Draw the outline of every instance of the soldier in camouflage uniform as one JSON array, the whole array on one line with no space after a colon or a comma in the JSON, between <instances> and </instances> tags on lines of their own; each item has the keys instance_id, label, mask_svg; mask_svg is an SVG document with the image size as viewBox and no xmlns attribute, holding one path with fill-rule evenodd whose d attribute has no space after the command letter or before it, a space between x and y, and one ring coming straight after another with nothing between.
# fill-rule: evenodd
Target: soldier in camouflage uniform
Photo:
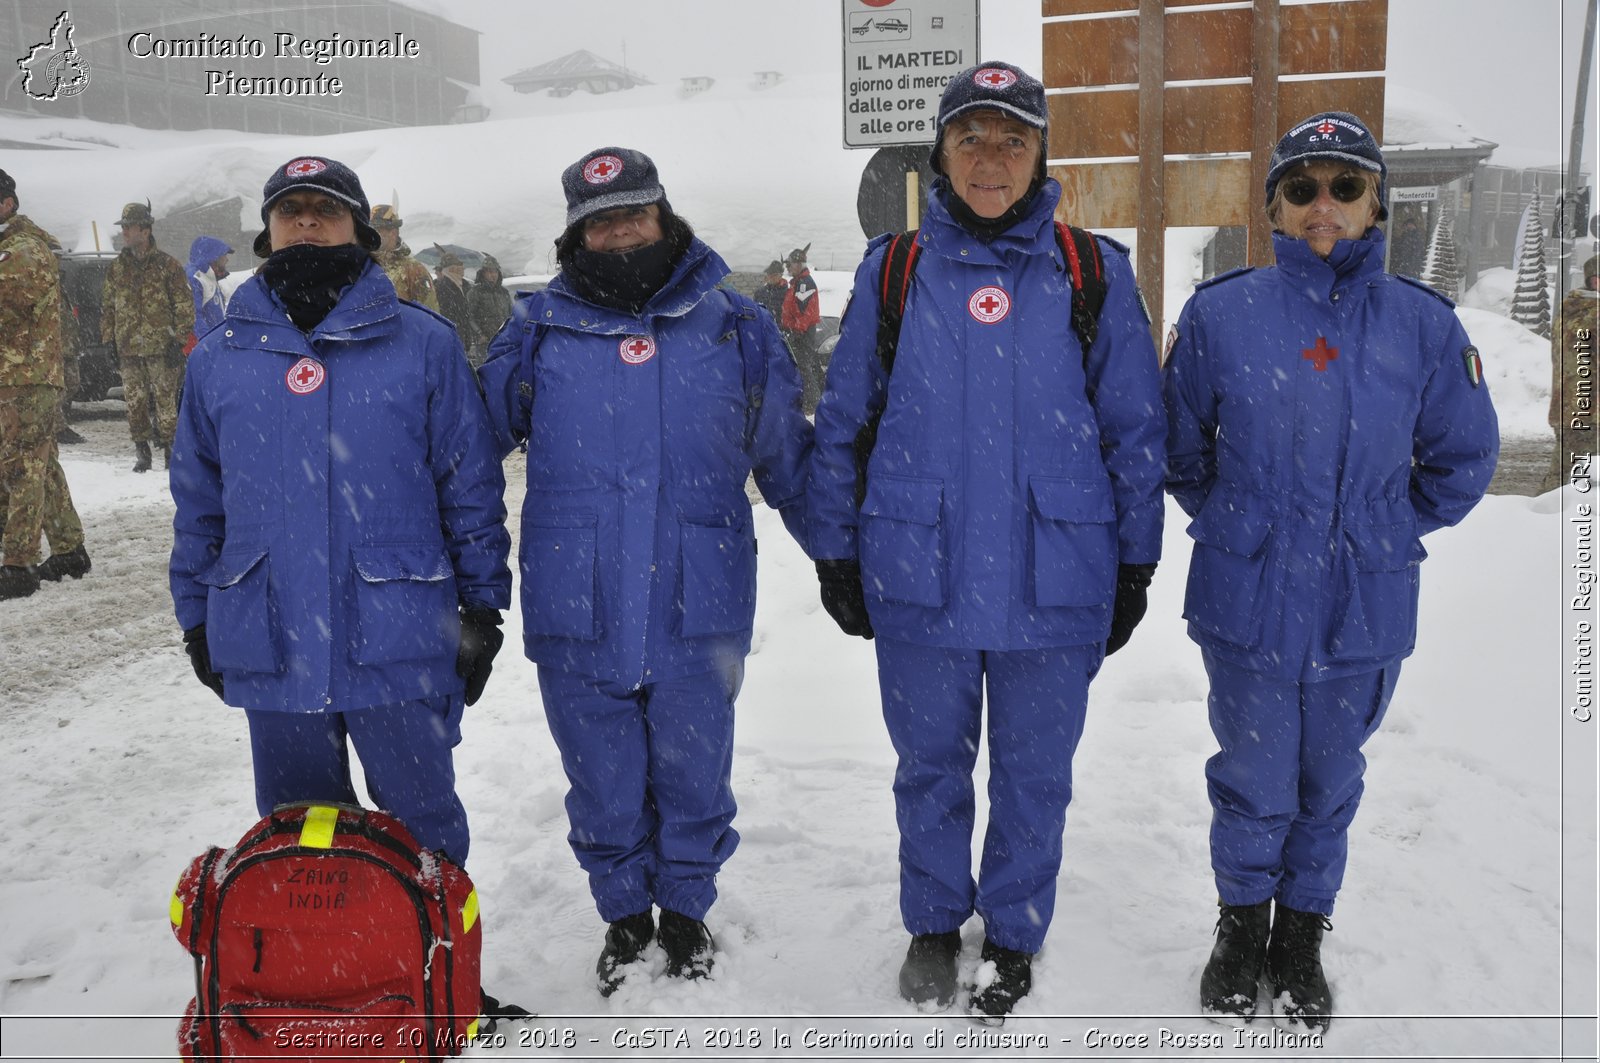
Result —
<instances>
[{"instance_id":1,"label":"soldier in camouflage uniform","mask_svg":"<svg viewBox=\"0 0 1600 1063\"><path fill-rule=\"evenodd\" d=\"M395 208L387 204L378 204L371 209L371 225L378 232L381 243L374 257L389 278L400 298L417 303L437 312L440 308L434 289L432 277L425 266L412 257L409 249L400 238L399 230L403 223Z\"/></svg>"},{"instance_id":2,"label":"soldier in camouflage uniform","mask_svg":"<svg viewBox=\"0 0 1600 1063\"><path fill-rule=\"evenodd\" d=\"M148 204L128 203L117 225L122 226L125 245L107 272L101 310L101 341L113 344L119 357L131 436L136 446L137 458L133 471L142 473L152 467L152 445L159 445L168 464L175 429L177 396L183 377L182 345L193 330L195 318L189 282L179 261L156 248L152 232L153 217Z\"/></svg>"},{"instance_id":3,"label":"soldier in camouflage uniform","mask_svg":"<svg viewBox=\"0 0 1600 1063\"><path fill-rule=\"evenodd\" d=\"M0 523L0 557L0 599L25 597L37 590L40 579L60 580L64 576L81 577L91 567L83 542L83 531L58 460L55 438L63 379L61 336L61 294L58 262L43 231L17 212L19 204L13 179L0 170ZM53 555L38 567L41 532L49 539Z\"/></svg>"},{"instance_id":4,"label":"soldier in camouflage uniform","mask_svg":"<svg viewBox=\"0 0 1600 1063\"><path fill-rule=\"evenodd\" d=\"M1552 331L1552 382L1548 421L1555 434L1555 446L1550 467L1540 488L1540 493L1554 489L1569 481L1573 473L1574 455L1590 455L1596 452L1594 393L1597 320L1600 320L1600 254L1588 258L1584 268L1584 287L1570 290L1559 308L1558 327Z\"/></svg>"},{"instance_id":5,"label":"soldier in camouflage uniform","mask_svg":"<svg viewBox=\"0 0 1600 1063\"><path fill-rule=\"evenodd\" d=\"M483 262L476 274L468 296L473 343L468 349L469 362L476 368L485 360L488 345L512 313L512 298L502 285L503 275L500 265L493 256L485 255Z\"/></svg>"}]
</instances>

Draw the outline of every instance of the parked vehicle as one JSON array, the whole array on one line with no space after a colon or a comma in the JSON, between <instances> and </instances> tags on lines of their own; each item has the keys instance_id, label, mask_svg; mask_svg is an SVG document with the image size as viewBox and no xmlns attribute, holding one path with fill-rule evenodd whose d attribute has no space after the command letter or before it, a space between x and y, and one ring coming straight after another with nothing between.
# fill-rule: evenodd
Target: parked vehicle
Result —
<instances>
[{"instance_id":1,"label":"parked vehicle","mask_svg":"<svg viewBox=\"0 0 1600 1063\"><path fill-rule=\"evenodd\" d=\"M58 252L63 295L76 322L78 341L77 350L66 354L77 359L80 383L77 391L71 398L75 401L98 401L106 398L110 388L122 386L119 363L112 345L100 343L100 308L106 274L117 255L112 252Z\"/></svg>"}]
</instances>

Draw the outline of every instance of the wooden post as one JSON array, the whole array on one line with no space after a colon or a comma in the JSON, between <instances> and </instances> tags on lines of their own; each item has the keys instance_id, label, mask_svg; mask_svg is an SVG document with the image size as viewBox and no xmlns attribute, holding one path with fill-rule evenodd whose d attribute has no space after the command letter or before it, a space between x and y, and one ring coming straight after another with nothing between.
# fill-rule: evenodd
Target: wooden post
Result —
<instances>
[{"instance_id":1,"label":"wooden post","mask_svg":"<svg viewBox=\"0 0 1600 1063\"><path fill-rule=\"evenodd\" d=\"M905 214L905 231L919 228L920 223L919 198L919 171L910 169L905 176L906 203Z\"/></svg>"},{"instance_id":2,"label":"wooden post","mask_svg":"<svg viewBox=\"0 0 1600 1063\"><path fill-rule=\"evenodd\" d=\"M1251 58L1252 134L1249 195L1250 203L1246 261L1253 266L1271 265L1274 260L1271 241L1271 225L1266 216L1263 204L1264 189L1271 154L1279 138L1278 90L1279 68L1279 0L1254 0L1252 54Z\"/></svg>"},{"instance_id":3,"label":"wooden post","mask_svg":"<svg viewBox=\"0 0 1600 1063\"><path fill-rule=\"evenodd\" d=\"M1156 348L1160 352L1163 342L1163 321L1165 202L1164 92L1165 86L1165 21L1164 0L1139 0L1139 176L1140 204L1137 232L1137 263L1138 281L1151 317L1150 328Z\"/></svg>"}]
</instances>

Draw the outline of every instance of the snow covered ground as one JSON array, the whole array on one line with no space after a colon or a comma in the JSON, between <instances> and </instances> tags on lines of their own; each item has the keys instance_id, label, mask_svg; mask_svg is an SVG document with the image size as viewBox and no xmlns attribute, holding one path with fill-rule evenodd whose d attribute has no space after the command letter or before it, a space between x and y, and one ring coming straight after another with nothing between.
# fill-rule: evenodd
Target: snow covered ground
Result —
<instances>
[{"instance_id":1,"label":"snow covered ground","mask_svg":"<svg viewBox=\"0 0 1600 1063\"><path fill-rule=\"evenodd\" d=\"M1461 527L1429 536L1419 641L1383 728L1369 745L1368 796L1354 827L1349 877L1324 954L1341 1013L1320 1052L1287 1052L1267 1039L1236 1049L1232 1033L1193 1015L1215 915L1202 765L1215 746L1206 725L1203 669L1179 617L1189 546L1181 513L1169 508L1165 555L1144 626L1095 681L1068 825L1057 915L1030 994L1004 1033L1049 1037L1047 1049L969 1048L976 1030L961 1013L915 1014L894 989L906 939L898 918L891 750L879 716L871 646L842 636L819 607L811 568L769 511L760 510L761 588L754 648L739 709L734 781L743 843L721 877L721 900L708 919L720 945L715 979L695 984L638 976L607 1001L591 988L602 928L565 840L564 778L539 705L533 667L520 658L517 615L485 698L468 713L457 765L474 832L472 869L485 903L487 989L544 1017L470 1053L477 1058L660 1056L815 1058L1115 1057L1558 1058L1563 1013L1592 1015L1566 1035L1593 1038L1595 931L1594 731L1567 718L1559 683L1572 649L1564 643L1563 550L1579 496L1491 497ZM120 403L101 402L77 426L90 441L62 452L95 565L89 576L0 607L0 776L5 785L7 871L0 879L0 1050L5 1059L169 1058L176 1016L192 993L192 968L167 928L166 902L176 875L208 844L232 842L254 818L244 721L193 680L172 620L164 575L172 508L163 476L134 476ZM455 241L501 253L509 271L547 272L549 243L560 228L559 170L587 149L609 141L640 147L657 158L671 200L736 267L753 267L811 240L827 314L838 314L863 242L852 208L864 155L840 149L832 78L800 74L760 94L729 84L689 102L666 91L476 125L305 138L166 133L56 122L54 132L115 143L86 152L9 152L5 159L35 220L86 247L88 215L109 222L126 199L153 197L157 212L236 194L253 203L269 168L297 153L325 153L356 165L375 200L400 190L412 242ZM1547 438L1548 344L1507 319L1492 276L1459 313L1481 352L1507 437ZM1164 315L1170 322L1188 294L1203 230L1170 233ZM759 173L729 181L722 145L733 128ZM843 1032L910 1039L911 1048L853 1048ZM0 138L34 138L33 121L3 117ZM968 975L983 931L976 920L965 929ZM517 513L522 467L512 459L510 511Z\"/></svg>"}]
</instances>

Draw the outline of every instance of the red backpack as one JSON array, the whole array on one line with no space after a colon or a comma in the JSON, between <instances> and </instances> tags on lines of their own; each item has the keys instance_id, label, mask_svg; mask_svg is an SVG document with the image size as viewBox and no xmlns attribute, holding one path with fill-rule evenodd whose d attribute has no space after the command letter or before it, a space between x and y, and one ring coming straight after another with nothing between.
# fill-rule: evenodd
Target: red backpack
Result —
<instances>
[{"instance_id":1,"label":"red backpack","mask_svg":"<svg viewBox=\"0 0 1600 1063\"><path fill-rule=\"evenodd\" d=\"M421 849L400 822L385 813L344 806L308 804L282 807L257 823L232 849L211 848L192 862L176 886L169 912L175 935L196 960L196 993L179 1028L179 1048L184 1059L291 1058L364 1058L417 1061L457 1055L478 1030L481 929L477 894L465 872L440 856Z\"/></svg>"}]
</instances>

